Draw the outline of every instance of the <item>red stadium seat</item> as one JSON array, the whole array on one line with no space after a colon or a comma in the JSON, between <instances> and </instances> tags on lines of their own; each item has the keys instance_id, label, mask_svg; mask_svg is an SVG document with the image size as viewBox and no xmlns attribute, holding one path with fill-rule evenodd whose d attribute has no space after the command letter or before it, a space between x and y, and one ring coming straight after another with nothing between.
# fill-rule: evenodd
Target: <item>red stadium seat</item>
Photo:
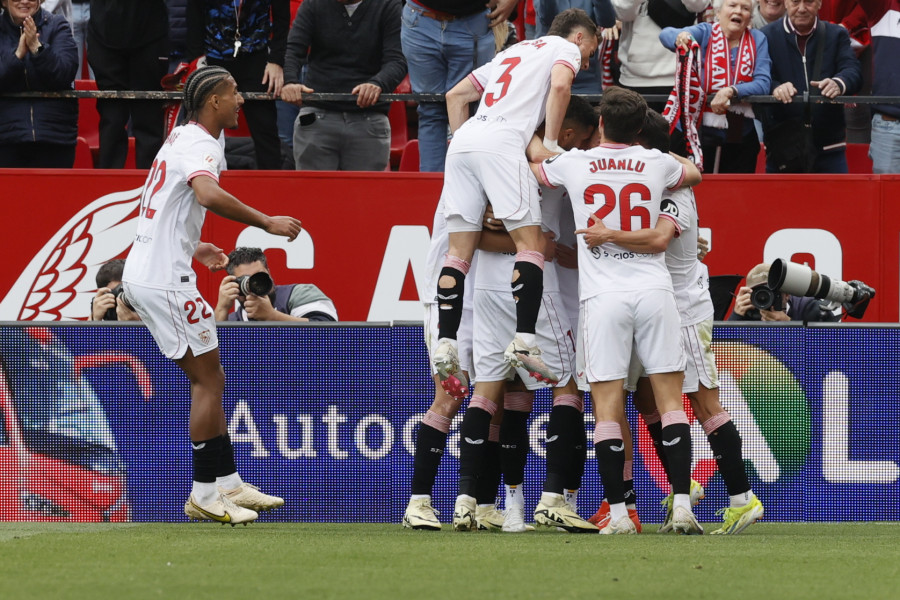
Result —
<instances>
[{"instance_id":1,"label":"red stadium seat","mask_svg":"<svg viewBox=\"0 0 900 600\"><path fill-rule=\"evenodd\" d=\"M135 137L128 137L128 151L125 162L124 169L136 169L135 152Z\"/></svg>"},{"instance_id":2,"label":"red stadium seat","mask_svg":"<svg viewBox=\"0 0 900 600\"><path fill-rule=\"evenodd\" d=\"M872 174L873 170L873 164L868 155L869 144L853 143L848 143L846 149L846 153L848 165L848 172L855 174Z\"/></svg>"},{"instance_id":3,"label":"red stadium seat","mask_svg":"<svg viewBox=\"0 0 900 600\"><path fill-rule=\"evenodd\" d=\"M394 166L398 165L408 140L408 128L406 106L405 102L392 102L390 107L389 116L391 131L390 158L390 164Z\"/></svg>"},{"instance_id":4,"label":"red stadium seat","mask_svg":"<svg viewBox=\"0 0 900 600\"><path fill-rule=\"evenodd\" d=\"M755 173L759 174L760 173L764 174L766 171L766 155L765 148L764 144L760 143L760 151L757 156L757 160Z\"/></svg>"},{"instance_id":5,"label":"red stadium seat","mask_svg":"<svg viewBox=\"0 0 900 600\"><path fill-rule=\"evenodd\" d=\"M408 141L403 150L399 164L398 170L402 172L417 172L420 170L419 153L419 143L417 139L413 139Z\"/></svg>"},{"instance_id":6,"label":"red stadium seat","mask_svg":"<svg viewBox=\"0 0 900 600\"><path fill-rule=\"evenodd\" d=\"M78 123L78 136L85 139L92 151L96 151L99 147L99 115L96 108L96 99L92 98L80 98L78 101L79 112ZM74 85L74 90L98 90L96 81L88 79L86 80L75 80Z\"/></svg>"},{"instance_id":7,"label":"red stadium seat","mask_svg":"<svg viewBox=\"0 0 900 600\"><path fill-rule=\"evenodd\" d=\"M72 168L86 169L90 169L94 168L93 158L90 146L84 137L79 136L77 139L76 146L75 160Z\"/></svg>"}]
</instances>

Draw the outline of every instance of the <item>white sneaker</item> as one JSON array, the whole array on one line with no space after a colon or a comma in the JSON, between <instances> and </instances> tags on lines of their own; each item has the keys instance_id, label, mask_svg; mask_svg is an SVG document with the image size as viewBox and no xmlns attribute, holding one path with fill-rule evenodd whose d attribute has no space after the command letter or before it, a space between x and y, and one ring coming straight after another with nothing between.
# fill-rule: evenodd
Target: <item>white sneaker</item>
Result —
<instances>
[{"instance_id":1,"label":"white sneaker","mask_svg":"<svg viewBox=\"0 0 900 600\"><path fill-rule=\"evenodd\" d=\"M432 364L441 381L441 385L447 394L455 398L464 398L468 395L469 389L468 380L460 369L457 345L457 341L449 338L440 338L432 356Z\"/></svg>"},{"instance_id":2,"label":"white sneaker","mask_svg":"<svg viewBox=\"0 0 900 600\"><path fill-rule=\"evenodd\" d=\"M599 531L600 534L605 535L635 535L638 533L634 523L629 515L627 515L614 522L610 519L608 524Z\"/></svg>"},{"instance_id":3,"label":"white sneaker","mask_svg":"<svg viewBox=\"0 0 900 600\"><path fill-rule=\"evenodd\" d=\"M453 529L457 531L471 531L476 529L476 525L475 514L477 509L475 498L467 495L461 495L457 497L455 504L452 525Z\"/></svg>"},{"instance_id":4,"label":"white sneaker","mask_svg":"<svg viewBox=\"0 0 900 600\"><path fill-rule=\"evenodd\" d=\"M599 530L596 526L583 519L570 508L561 494L553 494L544 492L541 496L541 500L535 509L534 518L539 525L555 528L560 528L570 533L593 533Z\"/></svg>"},{"instance_id":5,"label":"white sneaker","mask_svg":"<svg viewBox=\"0 0 900 600\"><path fill-rule=\"evenodd\" d=\"M241 507L235 504L227 498L220 494L212 504L202 505L197 504L191 495L184 505L184 512L191 520L204 521L213 521L233 525L241 523L246 524L258 518L258 513L253 510Z\"/></svg>"},{"instance_id":6,"label":"white sneaker","mask_svg":"<svg viewBox=\"0 0 900 600\"><path fill-rule=\"evenodd\" d=\"M534 527L524 522L524 508L521 506L512 506L505 510L505 518L501 529L503 532L512 533L520 533L534 531Z\"/></svg>"},{"instance_id":7,"label":"white sneaker","mask_svg":"<svg viewBox=\"0 0 900 600\"><path fill-rule=\"evenodd\" d=\"M498 531L502 528L504 521L504 513L497 509L496 505L477 505L475 513L475 529L481 531Z\"/></svg>"},{"instance_id":8,"label":"white sneaker","mask_svg":"<svg viewBox=\"0 0 900 600\"><path fill-rule=\"evenodd\" d=\"M417 499L410 499L409 503L404 514L402 524L404 528L420 529L425 530L433 530L437 531L441 530L441 524L437 517L437 511L432 507L430 498L421 498Z\"/></svg>"},{"instance_id":9,"label":"white sneaker","mask_svg":"<svg viewBox=\"0 0 900 600\"><path fill-rule=\"evenodd\" d=\"M671 530L677 533L687 535L703 535L703 528L696 519L695 515L688 509L680 506L674 508L672 512L671 526Z\"/></svg>"},{"instance_id":10,"label":"white sneaker","mask_svg":"<svg viewBox=\"0 0 900 600\"><path fill-rule=\"evenodd\" d=\"M504 358L512 367L525 369L534 378L539 381L552 384L558 383L559 377L546 365L541 357L541 350L536 346L530 347L522 340L520 336L516 335L505 351Z\"/></svg>"},{"instance_id":11,"label":"white sneaker","mask_svg":"<svg viewBox=\"0 0 900 600\"><path fill-rule=\"evenodd\" d=\"M225 497L238 506L259 512L276 509L284 505L284 501L282 498L262 493L257 486L244 482L236 489L227 492L219 486L218 491Z\"/></svg>"}]
</instances>

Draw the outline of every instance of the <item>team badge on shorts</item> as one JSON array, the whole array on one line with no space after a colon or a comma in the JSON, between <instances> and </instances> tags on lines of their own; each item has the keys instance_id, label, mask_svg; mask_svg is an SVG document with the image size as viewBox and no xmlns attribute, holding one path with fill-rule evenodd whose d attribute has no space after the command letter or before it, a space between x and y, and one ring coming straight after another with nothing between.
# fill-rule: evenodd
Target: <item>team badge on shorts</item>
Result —
<instances>
[{"instance_id":1,"label":"team badge on shorts","mask_svg":"<svg viewBox=\"0 0 900 600\"><path fill-rule=\"evenodd\" d=\"M199 333L199 337L203 344L209 344L211 340L210 330L205 330Z\"/></svg>"}]
</instances>

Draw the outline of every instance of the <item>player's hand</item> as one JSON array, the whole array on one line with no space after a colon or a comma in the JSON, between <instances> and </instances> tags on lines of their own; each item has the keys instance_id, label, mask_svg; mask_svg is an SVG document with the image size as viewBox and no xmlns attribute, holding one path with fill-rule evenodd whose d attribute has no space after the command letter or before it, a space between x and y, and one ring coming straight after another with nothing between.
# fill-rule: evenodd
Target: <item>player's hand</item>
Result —
<instances>
[{"instance_id":1,"label":"player's hand","mask_svg":"<svg viewBox=\"0 0 900 600\"><path fill-rule=\"evenodd\" d=\"M482 225L484 229L501 232L505 232L506 230L503 222L495 217L493 212L492 205L488 202L484 215Z\"/></svg>"},{"instance_id":2,"label":"player's hand","mask_svg":"<svg viewBox=\"0 0 900 600\"><path fill-rule=\"evenodd\" d=\"M605 226L601 220L595 214L590 215L591 227L580 229L575 231L575 235L583 234L588 248L599 246L610 241L611 236L613 232Z\"/></svg>"},{"instance_id":3,"label":"player's hand","mask_svg":"<svg viewBox=\"0 0 900 600\"><path fill-rule=\"evenodd\" d=\"M281 99L286 102L294 104L298 106L302 106L302 94L307 93L313 93L314 90L302 84L287 84L282 87L281 92Z\"/></svg>"},{"instance_id":4,"label":"player's hand","mask_svg":"<svg viewBox=\"0 0 900 600\"><path fill-rule=\"evenodd\" d=\"M745 316L748 311L753 309L751 298L752 291L750 287L742 286L739 290L735 300L733 312L741 316Z\"/></svg>"},{"instance_id":5,"label":"player's hand","mask_svg":"<svg viewBox=\"0 0 900 600\"><path fill-rule=\"evenodd\" d=\"M778 86L772 91L772 95L777 99L786 104L791 103L793 96L797 94L797 90L791 82L785 82Z\"/></svg>"},{"instance_id":6,"label":"player's hand","mask_svg":"<svg viewBox=\"0 0 900 600\"><path fill-rule=\"evenodd\" d=\"M273 217L269 217L264 230L268 233L275 235L287 237L289 242L293 241L298 236L302 229L301 225L301 221L295 218L287 216L277 216Z\"/></svg>"},{"instance_id":7,"label":"player's hand","mask_svg":"<svg viewBox=\"0 0 900 600\"><path fill-rule=\"evenodd\" d=\"M125 303L124 299L121 296L116 299L116 312L118 321L141 321L140 316Z\"/></svg>"},{"instance_id":8,"label":"player's hand","mask_svg":"<svg viewBox=\"0 0 900 600\"><path fill-rule=\"evenodd\" d=\"M248 318L258 321L262 321L273 320L272 315L276 312L268 296L257 296L251 294L245 298L243 307L247 314Z\"/></svg>"},{"instance_id":9,"label":"player's hand","mask_svg":"<svg viewBox=\"0 0 900 600\"><path fill-rule=\"evenodd\" d=\"M564 244L557 243L556 248L556 260L557 264L563 267L571 269L577 269L578 265L577 260L577 250L575 247L571 247Z\"/></svg>"},{"instance_id":10,"label":"player's hand","mask_svg":"<svg viewBox=\"0 0 900 600\"><path fill-rule=\"evenodd\" d=\"M351 91L352 94L358 95L357 103L360 108L367 108L375 104L378 100L382 91L380 87L374 84L368 83L364 83L354 87Z\"/></svg>"},{"instance_id":11,"label":"player's hand","mask_svg":"<svg viewBox=\"0 0 900 600\"><path fill-rule=\"evenodd\" d=\"M603 40L610 41L614 41L619 39L620 31L622 27L622 22L617 19L615 26L607 28L603 28L601 32L601 36Z\"/></svg>"},{"instance_id":12,"label":"player's hand","mask_svg":"<svg viewBox=\"0 0 900 600\"><path fill-rule=\"evenodd\" d=\"M490 9L490 11L487 16L490 22L488 26L493 27L508 20L509 17L518 3L518 0L491 0L485 6Z\"/></svg>"},{"instance_id":13,"label":"player's hand","mask_svg":"<svg viewBox=\"0 0 900 600\"><path fill-rule=\"evenodd\" d=\"M544 248L543 253L546 262L551 262L555 259L557 244L555 240L555 234L549 231L547 232L543 232L544 242Z\"/></svg>"},{"instance_id":14,"label":"player's hand","mask_svg":"<svg viewBox=\"0 0 900 600\"><path fill-rule=\"evenodd\" d=\"M116 297L111 293L111 289L107 287L103 287L98 289L93 300L92 309L91 320L98 321L102 321L107 310L116 306Z\"/></svg>"},{"instance_id":15,"label":"player's hand","mask_svg":"<svg viewBox=\"0 0 900 600\"><path fill-rule=\"evenodd\" d=\"M827 78L819 81L811 81L809 85L817 86L820 90L823 96L830 98L834 98L842 94L842 88L838 82L831 78Z\"/></svg>"},{"instance_id":16,"label":"player's hand","mask_svg":"<svg viewBox=\"0 0 900 600\"><path fill-rule=\"evenodd\" d=\"M783 322L791 320L785 311L760 310L761 320L763 321L772 322L779 321Z\"/></svg>"},{"instance_id":17,"label":"player's hand","mask_svg":"<svg viewBox=\"0 0 900 600\"><path fill-rule=\"evenodd\" d=\"M199 262L214 272L225 268L228 263L228 257L223 250L210 243L200 242L194 254L194 258Z\"/></svg>"},{"instance_id":18,"label":"player's hand","mask_svg":"<svg viewBox=\"0 0 900 600\"><path fill-rule=\"evenodd\" d=\"M698 236L697 240L698 252L698 260L702 261L709 252L709 242L705 238Z\"/></svg>"},{"instance_id":19,"label":"player's hand","mask_svg":"<svg viewBox=\"0 0 900 600\"><path fill-rule=\"evenodd\" d=\"M282 66L274 63L267 63L265 67L264 74L262 80L262 84L267 85L267 91L269 94L277 97L281 95L284 81L283 68Z\"/></svg>"}]
</instances>

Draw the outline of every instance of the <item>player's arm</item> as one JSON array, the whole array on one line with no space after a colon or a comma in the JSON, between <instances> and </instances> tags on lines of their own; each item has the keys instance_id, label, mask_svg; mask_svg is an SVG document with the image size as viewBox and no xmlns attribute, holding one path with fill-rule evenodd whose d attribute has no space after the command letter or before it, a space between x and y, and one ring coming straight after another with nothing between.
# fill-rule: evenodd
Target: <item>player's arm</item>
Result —
<instances>
[{"instance_id":1,"label":"player's arm","mask_svg":"<svg viewBox=\"0 0 900 600\"><path fill-rule=\"evenodd\" d=\"M588 247L592 248L607 243L613 243L635 252L652 254L665 251L669 243L677 233L677 225L671 220L661 216L657 221L656 227L652 229L643 229L635 231L620 231L607 228L600 219L591 214L592 225L587 228L576 230L575 234L583 234Z\"/></svg>"},{"instance_id":2,"label":"player's arm","mask_svg":"<svg viewBox=\"0 0 900 600\"><path fill-rule=\"evenodd\" d=\"M681 163L684 168L684 176L680 185L672 189L679 189L687 187L692 187L699 184L702 180L702 175L696 165L686 158L671 152L670 155Z\"/></svg>"},{"instance_id":3,"label":"player's arm","mask_svg":"<svg viewBox=\"0 0 900 600\"><path fill-rule=\"evenodd\" d=\"M542 142L540 135L543 129L544 128L539 128L537 133L533 136L526 149L526 158L532 163L540 163L560 153L558 152L552 152L547 149Z\"/></svg>"},{"instance_id":4,"label":"player's arm","mask_svg":"<svg viewBox=\"0 0 900 600\"><path fill-rule=\"evenodd\" d=\"M199 175L190 180L198 202L203 206L218 215L240 223L260 228L271 234L286 237L292 242L299 234L301 230L301 222L293 217L283 216L270 217L255 209L245 204L219 186L218 182L211 176Z\"/></svg>"},{"instance_id":5,"label":"player's arm","mask_svg":"<svg viewBox=\"0 0 900 600\"><path fill-rule=\"evenodd\" d=\"M551 72L550 89L546 103L544 143L548 150L554 150L559 151L558 142L559 135L565 115L571 94L571 87L575 74L571 66L559 63L553 66Z\"/></svg>"},{"instance_id":6,"label":"player's arm","mask_svg":"<svg viewBox=\"0 0 900 600\"><path fill-rule=\"evenodd\" d=\"M469 117L469 106L471 102L475 102L481 98L482 92L475 84L470 77L466 77L454 86L445 96L447 107L450 131L452 135Z\"/></svg>"}]
</instances>

